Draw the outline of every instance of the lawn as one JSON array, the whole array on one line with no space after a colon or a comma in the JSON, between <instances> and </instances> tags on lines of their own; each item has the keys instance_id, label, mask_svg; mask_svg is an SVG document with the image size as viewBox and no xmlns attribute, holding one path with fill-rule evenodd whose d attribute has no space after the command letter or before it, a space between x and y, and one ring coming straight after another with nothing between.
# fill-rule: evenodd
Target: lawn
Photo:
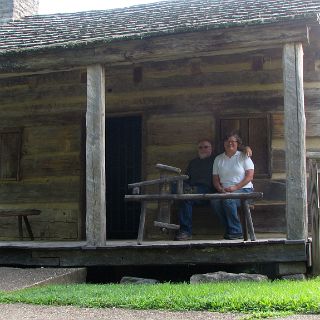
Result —
<instances>
[{"instance_id":1,"label":"lawn","mask_svg":"<svg viewBox=\"0 0 320 320\"><path fill-rule=\"evenodd\" d=\"M268 317L276 315L307 313L320 314L320 277L304 281L289 281L281 280L266 282L223 282L211 284L190 284L184 283L178 284L166 283L151 285L90 284L46 286L27 289L10 293L0 292L0 303L15 303L20 302L24 303L50 305L71 305L75 306L101 308L112 307L138 309L153 309L183 311L192 310L200 311L235 312L247 314L244 318L249 319Z\"/></svg>"}]
</instances>

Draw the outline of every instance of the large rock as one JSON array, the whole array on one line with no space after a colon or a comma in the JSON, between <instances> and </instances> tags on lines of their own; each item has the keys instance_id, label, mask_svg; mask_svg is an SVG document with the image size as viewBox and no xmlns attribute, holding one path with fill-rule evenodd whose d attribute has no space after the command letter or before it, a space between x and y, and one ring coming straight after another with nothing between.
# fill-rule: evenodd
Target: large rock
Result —
<instances>
[{"instance_id":1,"label":"large rock","mask_svg":"<svg viewBox=\"0 0 320 320\"><path fill-rule=\"evenodd\" d=\"M124 276L120 281L121 284L154 284L159 283L159 281L155 279L151 279L135 277Z\"/></svg>"},{"instance_id":2,"label":"large rock","mask_svg":"<svg viewBox=\"0 0 320 320\"><path fill-rule=\"evenodd\" d=\"M253 274L239 273L239 274L223 272L224 271L218 271L220 272L201 274L196 274L190 277L190 283L204 283L213 282L234 281L255 281L259 282L262 281L267 281L268 277L264 275L258 274Z\"/></svg>"},{"instance_id":3,"label":"large rock","mask_svg":"<svg viewBox=\"0 0 320 320\"><path fill-rule=\"evenodd\" d=\"M306 278L305 274L294 274L290 275L285 275L281 277L281 279L286 280L306 280Z\"/></svg>"}]
</instances>

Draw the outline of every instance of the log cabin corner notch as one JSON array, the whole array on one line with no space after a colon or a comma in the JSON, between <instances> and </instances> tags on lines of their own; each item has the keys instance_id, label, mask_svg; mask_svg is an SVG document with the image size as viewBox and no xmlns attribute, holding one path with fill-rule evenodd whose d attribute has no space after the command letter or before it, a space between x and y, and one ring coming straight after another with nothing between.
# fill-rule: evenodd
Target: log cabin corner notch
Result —
<instances>
[{"instance_id":1,"label":"log cabin corner notch","mask_svg":"<svg viewBox=\"0 0 320 320\"><path fill-rule=\"evenodd\" d=\"M194 144L201 136L216 139L216 127L219 117L235 116L238 123L242 119L262 119L268 130L267 162L263 164L265 172L255 183L268 191L268 200L278 207L276 211L267 203L254 218L259 233L284 234L290 239L306 239L307 227L304 179L306 175L303 160L305 156L304 133L307 138L307 148L316 152L320 138L318 102L319 72L315 66L319 55L319 28L317 17L320 7L318 1L306 0L302 9L298 1L269 1L262 7L260 1L253 1L249 8L244 0L227 2L221 7L221 1L188 0L165 2L122 9L58 15L33 16L1 25L0 30L0 127L23 127L21 165L24 176L16 184L1 182L0 202L9 208L34 207L42 211L41 217L34 219L34 238L44 240L82 240L81 231L85 224L86 240L90 246L104 246L109 236L107 232L106 213L113 221L121 217L112 215L117 209L108 207L104 197L110 188L118 188L119 199L125 194L121 189L133 175L133 162L141 168L143 178L152 178L155 174L153 166L157 161L184 168L188 159L194 157ZM128 131L125 139L130 146L134 133L142 148L121 148L121 139L116 144L126 160L137 149L139 154L123 167L123 175L114 181L108 178L108 165L105 161L107 140L123 137L105 135L105 122L116 117ZM81 153L83 140L82 115L86 111L86 158ZM302 60L301 51L304 47L304 69L291 62L291 45L295 48L294 58ZM287 217L283 207L286 199L274 187L287 183ZM132 219L134 209L125 207L123 220ZM3 230L3 240L13 239L10 226ZM131 237L132 230L117 230L116 234L125 238ZM81 203L83 196L86 200L86 217L82 220ZM292 197L298 193L302 194L297 207ZM303 112L310 125L303 129ZM301 114L295 123L291 122L292 114ZM139 115L139 129L132 125ZM149 224L147 235L152 239L152 228ZM85 187L81 181L81 174L86 176ZM131 24L122 25L126 18ZM294 143L299 137L299 147ZM306 103L303 107L303 91Z\"/></svg>"}]
</instances>

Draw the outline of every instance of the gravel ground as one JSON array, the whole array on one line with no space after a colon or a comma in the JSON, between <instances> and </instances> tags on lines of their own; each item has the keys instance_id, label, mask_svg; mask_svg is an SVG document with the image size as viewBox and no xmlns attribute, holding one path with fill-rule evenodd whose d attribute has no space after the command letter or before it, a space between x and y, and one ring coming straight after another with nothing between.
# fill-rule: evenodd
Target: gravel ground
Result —
<instances>
[{"instance_id":1,"label":"gravel ground","mask_svg":"<svg viewBox=\"0 0 320 320\"><path fill-rule=\"evenodd\" d=\"M241 315L215 313L209 312L177 312L155 311L146 311L122 309L118 309L114 308L110 309L98 309L69 307L58 307L38 306L22 304L0 304L0 319L3 320L112 320L176 320L237 320L241 318Z\"/></svg>"},{"instance_id":2,"label":"gravel ground","mask_svg":"<svg viewBox=\"0 0 320 320\"><path fill-rule=\"evenodd\" d=\"M44 284L55 283L63 283L65 277L71 274L78 273L82 268L20 268L4 267L0 267L0 291L12 291L25 288ZM72 280L70 277L69 281L72 282ZM68 284L68 278L66 281Z\"/></svg>"},{"instance_id":3,"label":"gravel ground","mask_svg":"<svg viewBox=\"0 0 320 320\"><path fill-rule=\"evenodd\" d=\"M151 311L146 311L122 309L115 309L117 308L107 309L79 308L69 306L65 307L47 306L39 306L23 304L0 304L0 320L240 320L243 316L239 314L204 312L183 312ZM320 315L296 315L284 318L273 318L273 320L320 320Z\"/></svg>"}]
</instances>

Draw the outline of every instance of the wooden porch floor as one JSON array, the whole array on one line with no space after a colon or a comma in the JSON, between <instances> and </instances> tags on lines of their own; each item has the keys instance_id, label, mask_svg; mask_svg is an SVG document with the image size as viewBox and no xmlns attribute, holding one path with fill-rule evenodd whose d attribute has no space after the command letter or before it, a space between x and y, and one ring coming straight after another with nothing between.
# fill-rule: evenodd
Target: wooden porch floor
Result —
<instances>
[{"instance_id":1,"label":"wooden porch floor","mask_svg":"<svg viewBox=\"0 0 320 320\"><path fill-rule=\"evenodd\" d=\"M85 241L75 242L56 242L28 241L0 242L0 265L13 266L36 266L59 267L120 266L172 265L191 264L220 264L224 265L258 263L280 263L307 262L308 258L307 251L308 243L302 240L297 241L287 240L283 238L258 239L254 242L239 240L201 240L179 241L145 241L139 246L135 240L116 240L108 241L104 247L96 247L88 246Z\"/></svg>"}]
</instances>

